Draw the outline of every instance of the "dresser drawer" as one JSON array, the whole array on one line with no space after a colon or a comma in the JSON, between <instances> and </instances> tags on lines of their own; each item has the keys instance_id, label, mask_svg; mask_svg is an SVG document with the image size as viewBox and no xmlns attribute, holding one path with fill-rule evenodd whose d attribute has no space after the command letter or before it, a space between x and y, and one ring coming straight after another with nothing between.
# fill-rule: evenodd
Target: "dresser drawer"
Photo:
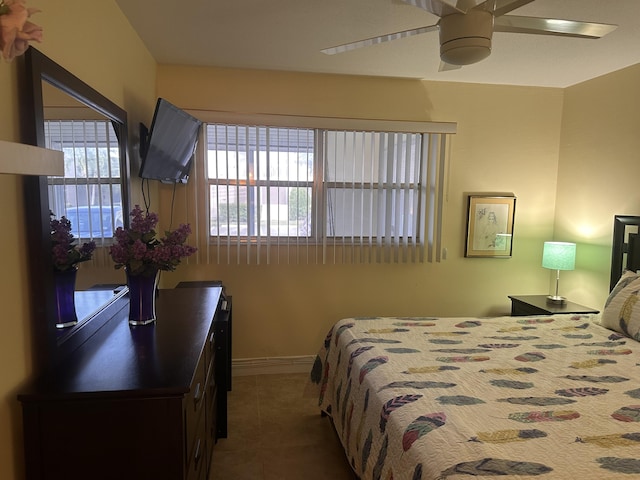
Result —
<instances>
[{"instance_id":1,"label":"dresser drawer","mask_svg":"<svg viewBox=\"0 0 640 480\"><path fill-rule=\"evenodd\" d=\"M206 428L205 416L203 415L198 425L198 428L194 437L194 446L189 458L187 474L187 480L204 480L207 472L207 467L209 463L209 452Z\"/></svg>"},{"instance_id":2,"label":"dresser drawer","mask_svg":"<svg viewBox=\"0 0 640 480\"><path fill-rule=\"evenodd\" d=\"M207 389L205 417L206 415L206 428L209 441L215 444L217 439L217 414L218 404L217 400L218 396L218 391L213 374Z\"/></svg>"},{"instance_id":3,"label":"dresser drawer","mask_svg":"<svg viewBox=\"0 0 640 480\"><path fill-rule=\"evenodd\" d=\"M537 307L521 302L513 302L512 305L511 316L517 316L540 315L550 314L544 311Z\"/></svg>"},{"instance_id":4,"label":"dresser drawer","mask_svg":"<svg viewBox=\"0 0 640 480\"><path fill-rule=\"evenodd\" d=\"M205 350L205 356L207 364L207 370L206 374L207 378L212 375L215 358L216 354L215 329L212 327L208 335L207 340L207 344Z\"/></svg>"},{"instance_id":5,"label":"dresser drawer","mask_svg":"<svg viewBox=\"0 0 640 480\"><path fill-rule=\"evenodd\" d=\"M185 450L188 459L191 455L195 446L196 436L196 432L199 428L199 425L204 409L206 390L206 355L203 354L200 358L189 392L185 398L184 408L185 414L186 435L185 436L186 441Z\"/></svg>"}]
</instances>

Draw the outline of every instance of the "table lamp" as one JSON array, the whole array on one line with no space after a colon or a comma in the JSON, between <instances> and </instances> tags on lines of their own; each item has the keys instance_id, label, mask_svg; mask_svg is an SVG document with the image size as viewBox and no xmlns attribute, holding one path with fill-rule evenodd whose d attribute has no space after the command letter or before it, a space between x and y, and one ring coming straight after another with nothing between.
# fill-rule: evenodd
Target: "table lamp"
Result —
<instances>
[{"instance_id":1,"label":"table lamp","mask_svg":"<svg viewBox=\"0 0 640 480\"><path fill-rule=\"evenodd\" d=\"M556 270L556 280L555 295L549 295L546 301L556 304L562 304L566 302L566 299L558 294L559 280L560 270L574 270L575 266L576 247L576 243L560 242L544 242L542 265L545 268Z\"/></svg>"}]
</instances>

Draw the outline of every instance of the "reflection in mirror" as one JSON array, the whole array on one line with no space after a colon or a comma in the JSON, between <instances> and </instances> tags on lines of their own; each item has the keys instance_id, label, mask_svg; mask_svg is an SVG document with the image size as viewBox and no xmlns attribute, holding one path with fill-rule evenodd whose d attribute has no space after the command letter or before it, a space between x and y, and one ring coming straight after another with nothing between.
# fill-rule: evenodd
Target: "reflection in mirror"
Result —
<instances>
[{"instance_id":1,"label":"reflection in mirror","mask_svg":"<svg viewBox=\"0 0 640 480\"><path fill-rule=\"evenodd\" d=\"M83 343L109 320L109 316L102 314L105 306L112 305L122 299L122 291L115 295L112 287L104 287L102 293L96 293L99 288L87 293L77 292L76 306L79 319L78 325L60 331L54 327L56 322L49 223L49 209L59 217L65 215L72 221L74 235L82 241L93 240L100 246L94 255L105 257L113 230L129 220L121 213L129 211L128 163L127 152L127 123L126 112L66 70L31 46L24 57L25 74L21 116L25 143L61 150L65 153L65 177L25 177L25 208L28 218L27 231L30 253L31 286L33 313L34 350L37 369L46 369L61 360L63 356Z\"/></svg>"},{"instance_id":2,"label":"reflection in mirror","mask_svg":"<svg viewBox=\"0 0 640 480\"><path fill-rule=\"evenodd\" d=\"M45 140L47 148L63 151L65 162L65 175L61 177L48 177L49 208L59 218L64 216L70 220L72 227L72 234L81 241L94 241L99 246L105 247L109 245L115 229L123 224L122 197L119 145L114 125L110 119L90 108L45 81L43 87L43 97ZM106 251L103 247L98 253Z\"/></svg>"}]
</instances>

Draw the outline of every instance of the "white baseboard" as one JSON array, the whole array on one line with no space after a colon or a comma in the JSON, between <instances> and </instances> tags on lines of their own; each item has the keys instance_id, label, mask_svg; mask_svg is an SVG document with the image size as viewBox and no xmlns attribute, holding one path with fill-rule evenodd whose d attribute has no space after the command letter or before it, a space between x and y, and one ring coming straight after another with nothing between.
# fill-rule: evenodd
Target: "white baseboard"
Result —
<instances>
[{"instance_id":1,"label":"white baseboard","mask_svg":"<svg viewBox=\"0 0 640 480\"><path fill-rule=\"evenodd\" d=\"M257 358L233 359L232 364L232 376L238 376L273 374L309 373L315 360L315 356L290 356L288 357L273 357Z\"/></svg>"}]
</instances>

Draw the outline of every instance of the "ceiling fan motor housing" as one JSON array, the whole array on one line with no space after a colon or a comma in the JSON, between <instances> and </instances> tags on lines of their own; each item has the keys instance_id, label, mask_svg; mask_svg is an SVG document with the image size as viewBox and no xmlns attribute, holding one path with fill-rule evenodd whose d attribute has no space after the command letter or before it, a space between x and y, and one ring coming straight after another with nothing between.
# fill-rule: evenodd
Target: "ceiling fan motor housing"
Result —
<instances>
[{"instance_id":1,"label":"ceiling fan motor housing","mask_svg":"<svg viewBox=\"0 0 640 480\"><path fill-rule=\"evenodd\" d=\"M474 9L466 13L456 13L442 17L439 22L440 48L440 56L442 61L452 65L468 65L479 62L489 56L491 52L491 44L493 29L493 15L488 11Z\"/></svg>"}]
</instances>

